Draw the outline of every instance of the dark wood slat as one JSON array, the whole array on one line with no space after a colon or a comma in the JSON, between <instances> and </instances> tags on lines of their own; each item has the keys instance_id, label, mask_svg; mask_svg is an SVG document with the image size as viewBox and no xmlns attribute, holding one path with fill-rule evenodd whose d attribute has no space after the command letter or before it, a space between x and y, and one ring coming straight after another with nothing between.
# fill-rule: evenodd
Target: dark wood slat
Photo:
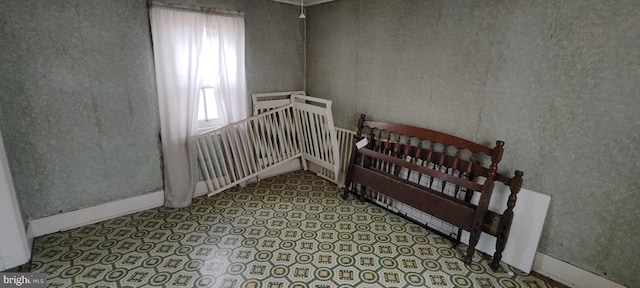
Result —
<instances>
[{"instance_id":1,"label":"dark wood slat","mask_svg":"<svg viewBox=\"0 0 640 288\"><path fill-rule=\"evenodd\" d=\"M429 190L424 187L415 187L399 180L360 166L353 166L353 180L367 187L392 198L422 211L428 211L429 214L466 230L470 228L474 216L475 210L464 203L443 197L441 193ZM451 211L456 211L456 213L451 213Z\"/></svg>"},{"instance_id":2,"label":"dark wood slat","mask_svg":"<svg viewBox=\"0 0 640 288\"><path fill-rule=\"evenodd\" d=\"M483 186L475 182L470 181L445 173L423 166L415 164L410 162L377 152L365 148L361 148L358 152L370 157L378 159L399 165L403 166L411 170L442 180L464 187L471 190L481 191Z\"/></svg>"}]
</instances>

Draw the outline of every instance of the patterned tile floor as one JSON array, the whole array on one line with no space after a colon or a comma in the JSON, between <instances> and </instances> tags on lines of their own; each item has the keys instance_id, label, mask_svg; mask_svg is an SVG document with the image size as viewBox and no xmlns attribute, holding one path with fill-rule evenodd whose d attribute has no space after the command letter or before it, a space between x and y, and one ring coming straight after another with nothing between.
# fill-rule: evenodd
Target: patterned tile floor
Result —
<instances>
[{"instance_id":1,"label":"patterned tile floor","mask_svg":"<svg viewBox=\"0 0 640 288\"><path fill-rule=\"evenodd\" d=\"M310 173L299 171L260 181L241 189L233 189L209 198L195 198L192 207L180 209L157 208L64 232L44 236L35 240L31 271L48 273L49 287L265 287L274 288L299 287L553 287L540 279L526 275L506 265L496 274L488 268L489 260L477 255L472 265L466 265L460 260L464 247L452 248L449 241L378 207L352 199L341 200L337 187Z\"/></svg>"}]
</instances>

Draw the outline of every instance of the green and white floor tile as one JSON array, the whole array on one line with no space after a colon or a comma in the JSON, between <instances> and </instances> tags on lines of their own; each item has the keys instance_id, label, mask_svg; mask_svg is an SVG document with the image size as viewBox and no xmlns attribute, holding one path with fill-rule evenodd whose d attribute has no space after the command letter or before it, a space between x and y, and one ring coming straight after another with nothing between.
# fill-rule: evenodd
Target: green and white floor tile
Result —
<instances>
[{"instance_id":1,"label":"green and white floor tile","mask_svg":"<svg viewBox=\"0 0 640 288\"><path fill-rule=\"evenodd\" d=\"M302 287L324 288L335 287L553 287L548 283L503 264L500 271L492 272L488 265L490 261L477 254L472 265L465 265L460 259L465 247L452 248L449 241L372 204L352 199L342 200L336 186L310 173L299 171L263 180L241 189L232 189L209 198L197 197L191 207L180 209L156 208L72 230L40 237L34 241L32 271L48 273L48 287L267 287L271 288Z\"/></svg>"}]
</instances>

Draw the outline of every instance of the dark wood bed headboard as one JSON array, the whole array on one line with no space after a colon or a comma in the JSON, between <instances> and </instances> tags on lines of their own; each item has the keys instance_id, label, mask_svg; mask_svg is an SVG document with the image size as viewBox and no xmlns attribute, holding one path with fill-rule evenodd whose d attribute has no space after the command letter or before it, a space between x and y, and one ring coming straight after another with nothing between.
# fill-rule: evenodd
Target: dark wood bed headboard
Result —
<instances>
[{"instance_id":1,"label":"dark wood bed headboard","mask_svg":"<svg viewBox=\"0 0 640 288\"><path fill-rule=\"evenodd\" d=\"M491 156L494 150L489 147L461 138L436 131L424 128L401 124L375 121L368 121L364 120L361 127L357 130L360 131L365 127L393 132L399 134L420 139L428 139L433 142L440 143L446 146L454 146L460 149L468 149L474 153L481 153ZM496 145L502 147L505 143L502 141L497 141ZM360 119L364 119L365 114L362 114Z\"/></svg>"},{"instance_id":2,"label":"dark wood bed headboard","mask_svg":"<svg viewBox=\"0 0 640 288\"><path fill-rule=\"evenodd\" d=\"M493 148L451 135L428 129L401 124L367 120L363 113L358 122L356 141L366 138L368 143L359 150L354 143L347 176L347 189L344 198L349 190L363 199L371 198L372 193L380 193L470 232L469 246L464 262L471 262L481 231L497 238L496 251L491 267L497 269L507 240L518 192L522 185L522 171L516 171L513 178L496 172L504 151L504 142L499 140ZM511 191L506 210L501 214L487 210L496 181L504 183ZM470 203L474 195L479 195L478 205ZM455 239L451 239L456 243L460 241L460 232ZM484 156L490 161L479 161Z\"/></svg>"}]
</instances>

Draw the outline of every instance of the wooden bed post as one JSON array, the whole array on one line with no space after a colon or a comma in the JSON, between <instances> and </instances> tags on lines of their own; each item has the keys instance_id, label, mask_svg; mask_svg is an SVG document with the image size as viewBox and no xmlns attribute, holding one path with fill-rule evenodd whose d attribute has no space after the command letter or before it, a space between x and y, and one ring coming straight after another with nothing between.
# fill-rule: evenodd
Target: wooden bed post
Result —
<instances>
[{"instance_id":1,"label":"wooden bed post","mask_svg":"<svg viewBox=\"0 0 640 288\"><path fill-rule=\"evenodd\" d=\"M374 142L376 146L381 143L379 138L378 140L380 141L375 141L375 135L373 130L370 130L370 134L369 138L370 140L365 147L365 148L370 149L374 149ZM359 200L364 201L368 198L370 198L371 197L367 197L369 192L367 189L367 186L361 184L360 187L360 192L358 196ZM372 164L372 157L364 155L363 154L362 165L363 167L370 168Z\"/></svg>"},{"instance_id":2,"label":"wooden bed post","mask_svg":"<svg viewBox=\"0 0 640 288\"><path fill-rule=\"evenodd\" d=\"M475 252L475 247L478 243L482 228L482 224L484 220L484 217L488 209L489 201L490 201L494 186L494 180L497 172L498 164L501 160L503 152L504 141L497 140L496 143L496 147L492 149L491 158L491 164L488 172L488 176L484 183L480 198L471 228L468 248L467 253L463 261L468 264L472 262L472 259Z\"/></svg>"},{"instance_id":3,"label":"wooden bed post","mask_svg":"<svg viewBox=\"0 0 640 288\"><path fill-rule=\"evenodd\" d=\"M350 187L352 186L352 168L354 164L356 157L356 143L361 140L363 127L366 116L365 114L361 114L358 120L358 127L354 141L351 148L351 154L348 167L345 178L345 185L342 198L347 199Z\"/></svg>"},{"instance_id":4,"label":"wooden bed post","mask_svg":"<svg viewBox=\"0 0 640 288\"><path fill-rule=\"evenodd\" d=\"M504 251L514 215L513 210L515 206L517 198L517 195L521 188L523 180L522 178L523 174L523 171L516 170L515 173L516 176L510 181L510 190L511 192L507 204L507 208L504 212L499 225L498 232L496 238L496 250L493 257L493 260L490 266L495 271L499 268L502 257L502 252Z\"/></svg>"},{"instance_id":5,"label":"wooden bed post","mask_svg":"<svg viewBox=\"0 0 640 288\"><path fill-rule=\"evenodd\" d=\"M350 192L361 200L366 200L397 213L392 206L397 201L418 210L431 215L458 228L457 239L443 232L439 234L457 243L462 230L470 231L469 244L466 253L462 257L465 263L471 263L482 232L496 238L496 253L490 267L495 270L499 267L513 220L513 209L517 200L517 193L521 190L523 172L517 170L514 177L509 177L498 172L498 165L502 158L505 142L498 140L493 148L448 134L424 128L395 123L367 120L363 113L358 122L358 129L352 150L347 178L349 185L344 197ZM507 203L507 208L503 214L488 209L496 182L504 183L511 190ZM359 150L355 144L364 139L370 140ZM476 192L480 193L478 202L471 202L471 198ZM468 158L461 156L466 149L472 153ZM365 125L370 131L370 135L363 135ZM418 146L411 146L414 138L418 140ZM439 142L445 149L438 149ZM477 157L482 157L483 161L476 161ZM451 151L450 147L455 148L455 155ZM406 143L402 142L403 137L407 137ZM428 141L430 145L423 145L424 141ZM491 161L484 161L488 156ZM399 214L403 217L412 217Z\"/></svg>"}]
</instances>

